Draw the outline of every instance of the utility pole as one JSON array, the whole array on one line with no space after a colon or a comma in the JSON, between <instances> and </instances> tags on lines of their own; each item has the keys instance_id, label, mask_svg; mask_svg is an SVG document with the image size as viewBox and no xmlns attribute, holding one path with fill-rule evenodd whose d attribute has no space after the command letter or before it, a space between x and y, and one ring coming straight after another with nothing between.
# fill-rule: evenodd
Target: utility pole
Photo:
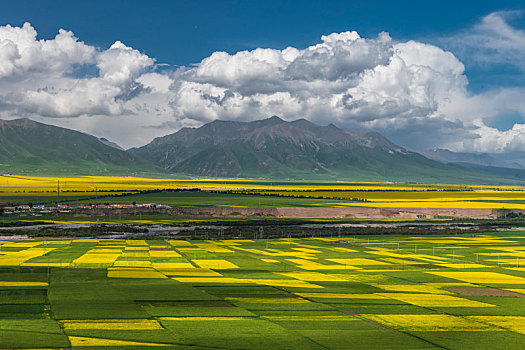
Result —
<instances>
[{"instance_id":1,"label":"utility pole","mask_svg":"<svg viewBox=\"0 0 525 350\"><path fill-rule=\"evenodd\" d=\"M57 210L59 205L60 199L60 180L58 180L57 183Z\"/></svg>"}]
</instances>

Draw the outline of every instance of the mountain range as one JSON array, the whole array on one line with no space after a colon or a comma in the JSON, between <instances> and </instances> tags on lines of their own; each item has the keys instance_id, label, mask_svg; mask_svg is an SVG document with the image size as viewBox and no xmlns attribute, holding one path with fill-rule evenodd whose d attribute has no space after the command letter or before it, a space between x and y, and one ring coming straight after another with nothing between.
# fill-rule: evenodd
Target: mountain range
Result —
<instances>
[{"instance_id":1,"label":"mountain range","mask_svg":"<svg viewBox=\"0 0 525 350\"><path fill-rule=\"evenodd\" d=\"M238 122L217 120L197 128L184 128L173 134L154 139L150 144L130 151L170 171L195 176L222 177L254 177L304 179L342 179L379 181L456 182L497 182L501 174L493 175L488 168L481 171L454 164L444 164L427 158L420 154L395 145L377 132L352 132L343 130L331 124L327 126L320 126L304 119L288 122L275 116L268 119L251 122ZM519 174L518 179L525 179L525 172Z\"/></svg>"},{"instance_id":2,"label":"mountain range","mask_svg":"<svg viewBox=\"0 0 525 350\"><path fill-rule=\"evenodd\" d=\"M419 153L430 159L432 159L444 163L450 163L461 164L469 166L469 164L494 167L524 169L520 164L499 159L487 153L476 153L454 152L444 149L431 149L433 150L416 151Z\"/></svg>"},{"instance_id":3,"label":"mountain range","mask_svg":"<svg viewBox=\"0 0 525 350\"><path fill-rule=\"evenodd\" d=\"M250 122L241 122L216 120L197 128L184 128L175 133L157 138L145 146L124 151L115 143L76 131L40 123L28 119L0 120L0 173L29 174L124 175L169 175L201 177L255 178L418 182L475 183L525 183L525 169L509 169L508 164L490 160L490 166L477 162L438 161L430 159L419 153L396 145L377 132L354 132L343 130L333 125L320 126L304 119L287 122L275 116L267 119ZM445 152L439 152L457 160L459 156ZM461 156L464 161L467 154Z\"/></svg>"},{"instance_id":4,"label":"mountain range","mask_svg":"<svg viewBox=\"0 0 525 350\"><path fill-rule=\"evenodd\" d=\"M36 122L28 119L19 119L15 120L0 120L0 173L31 174L50 174L99 175L103 174L120 175L164 173L164 171L147 161L130 153L105 144L95 137L80 132Z\"/></svg>"}]
</instances>

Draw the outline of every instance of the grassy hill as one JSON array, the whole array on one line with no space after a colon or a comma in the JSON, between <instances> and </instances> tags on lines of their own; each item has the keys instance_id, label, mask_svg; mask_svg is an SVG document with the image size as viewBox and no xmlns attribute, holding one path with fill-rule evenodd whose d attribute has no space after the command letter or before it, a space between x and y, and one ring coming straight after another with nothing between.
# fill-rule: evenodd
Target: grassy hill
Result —
<instances>
[{"instance_id":1,"label":"grassy hill","mask_svg":"<svg viewBox=\"0 0 525 350\"><path fill-rule=\"evenodd\" d=\"M104 144L95 137L79 132L63 128L48 125L25 119L18 119L9 121L0 120L0 173L33 174L62 175L130 175L165 174L165 171L140 157Z\"/></svg>"}]
</instances>

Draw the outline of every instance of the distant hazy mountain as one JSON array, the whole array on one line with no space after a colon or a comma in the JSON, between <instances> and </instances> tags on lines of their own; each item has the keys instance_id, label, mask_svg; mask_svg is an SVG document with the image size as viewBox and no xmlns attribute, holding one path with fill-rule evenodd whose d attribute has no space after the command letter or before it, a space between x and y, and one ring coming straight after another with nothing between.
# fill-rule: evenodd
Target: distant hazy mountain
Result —
<instances>
[{"instance_id":1,"label":"distant hazy mountain","mask_svg":"<svg viewBox=\"0 0 525 350\"><path fill-rule=\"evenodd\" d=\"M512 164L517 167L521 167L521 168L525 169L525 152L521 152L517 152L495 153L491 153L490 155L495 158L503 161L507 163Z\"/></svg>"},{"instance_id":2,"label":"distant hazy mountain","mask_svg":"<svg viewBox=\"0 0 525 350\"><path fill-rule=\"evenodd\" d=\"M95 137L76 131L40 123L27 119L8 120L0 120L0 173L70 174L125 174L159 172L161 170L142 158L106 145Z\"/></svg>"},{"instance_id":3,"label":"distant hazy mountain","mask_svg":"<svg viewBox=\"0 0 525 350\"><path fill-rule=\"evenodd\" d=\"M432 150L420 151L418 152L428 158L444 163L465 163L485 166L494 167L524 169L518 164L504 161L496 158L486 153L468 153L454 152L444 149L436 149Z\"/></svg>"},{"instance_id":4,"label":"distant hazy mountain","mask_svg":"<svg viewBox=\"0 0 525 350\"><path fill-rule=\"evenodd\" d=\"M415 152L409 151L392 143L377 132L351 132L340 129L333 125L320 126L303 119L287 122L275 116L268 119L251 122L214 121L199 128L184 128L173 134L154 139L150 144L130 151L170 171L196 176L227 177L317 178L368 180L475 182L485 181L487 177L494 180L490 175L484 175L483 180L476 173L461 166L444 164L429 159Z\"/></svg>"}]
</instances>

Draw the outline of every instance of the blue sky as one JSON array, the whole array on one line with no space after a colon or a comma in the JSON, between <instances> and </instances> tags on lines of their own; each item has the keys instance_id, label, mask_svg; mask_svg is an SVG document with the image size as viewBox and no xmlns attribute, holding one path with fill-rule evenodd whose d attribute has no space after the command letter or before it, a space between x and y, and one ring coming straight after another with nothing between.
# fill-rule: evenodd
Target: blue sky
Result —
<instances>
[{"instance_id":1,"label":"blue sky","mask_svg":"<svg viewBox=\"0 0 525 350\"><path fill-rule=\"evenodd\" d=\"M30 55L3 70L0 63L0 97L5 97L5 106L0 105L0 117L27 117L92 133L133 146L186 126L197 126L214 119L250 120L275 113L287 119L303 117L322 124L331 122L348 129L380 131L402 145L419 148L444 147L457 150L507 152L525 149L525 107L514 102L525 90L525 6L519 1L144 1L19 1L1 1L0 26L22 27L28 21L32 27L21 30L28 34L34 29L38 36L30 43L40 50L38 40L43 39L54 45L59 28L71 31L78 40L70 45L80 51L73 55L71 50L43 62L45 55ZM316 75L322 68L311 53L321 42L329 46L333 57L345 52L376 52L377 56L366 58L377 61L373 67L362 61L338 65L346 56L336 59L332 70L320 78ZM355 30L366 41L365 48L350 49L356 37L341 34L337 39L343 46L321 40L321 36ZM129 75L117 82L102 65L103 57L114 57ZM393 77L377 95L374 87L385 65ZM287 46L299 50L297 62L282 64ZM132 126L125 132L136 137L131 141L118 131L123 122ZM394 56L405 61L407 72L396 70ZM321 85L329 93L315 104L314 97ZM438 74L422 82L419 66L428 68L425 74ZM388 87L390 83L409 92L404 97ZM253 50L271 47L270 59ZM280 86L283 75L295 85ZM79 73L88 73L75 83L70 78ZM72 96L77 96L76 106L66 105ZM115 93L89 95L98 89ZM338 104L344 107L332 111L326 106ZM235 55L244 49L253 52L246 55ZM377 37L383 31L389 33L389 38ZM43 65L47 72L34 74ZM85 107L79 99L87 95ZM450 51L455 57L448 57L443 51ZM16 42L19 52L25 45ZM493 146L495 140L507 142ZM228 57L215 53L227 51ZM370 69L375 75L366 79ZM335 71L343 75L334 78ZM410 79L402 80L409 73Z\"/></svg>"},{"instance_id":2,"label":"blue sky","mask_svg":"<svg viewBox=\"0 0 525 350\"><path fill-rule=\"evenodd\" d=\"M525 8L522 1L413 1L402 0L396 1L227 1L128 1L124 0L52 1L17 0L13 1L3 1L0 16L0 24L20 25L28 21L37 29L40 38L53 38L60 28L73 31L77 37L89 44L101 47L108 47L117 39L130 46L138 49L159 62L174 65L187 65L198 62L215 51L226 51L230 53L262 47L282 49L288 46L303 48L316 43L322 34L355 30L363 37L374 37L382 31L388 32L396 40L413 40L435 43L440 39L464 30L475 24L480 18L492 12L504 10L521 10ZM473 89L484 89L486 85L523 83L510 77L516 72L510 67L475 67L467 65L467 72ZM515 22L518 27L525 28L525 18L520 18ZM507 80L501 78L502 73Z\"/></svg>"}]
</instances>

